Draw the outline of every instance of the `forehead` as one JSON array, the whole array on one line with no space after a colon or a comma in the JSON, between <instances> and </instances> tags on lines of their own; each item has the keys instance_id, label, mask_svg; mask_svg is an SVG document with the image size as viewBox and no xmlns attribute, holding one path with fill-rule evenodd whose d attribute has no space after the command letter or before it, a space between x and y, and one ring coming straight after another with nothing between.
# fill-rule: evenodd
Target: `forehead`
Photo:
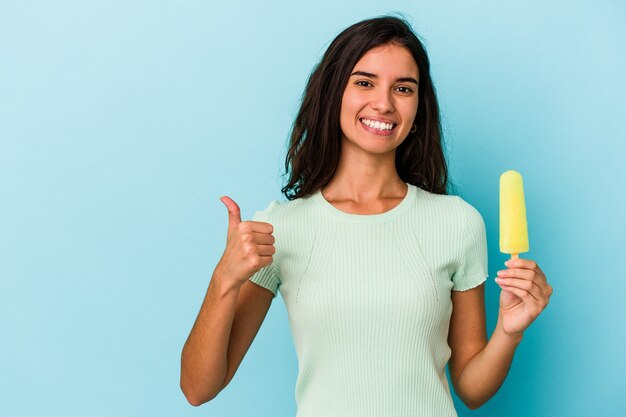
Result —
<instances>
[{"instance_id":1,"label":"forehead","mask_svg":"<svg viewBox=\"0 0 626 417\"><path fill-rule=\"evenodd\" d=\"M355 65L353 71L360 70L370 72L379 75L387 74L399 77L413 76L417 78L419 74L418 66L409 50L407 48L393 44L388 44L373 48L364 54Z\"/></svg>"}]
</instances>

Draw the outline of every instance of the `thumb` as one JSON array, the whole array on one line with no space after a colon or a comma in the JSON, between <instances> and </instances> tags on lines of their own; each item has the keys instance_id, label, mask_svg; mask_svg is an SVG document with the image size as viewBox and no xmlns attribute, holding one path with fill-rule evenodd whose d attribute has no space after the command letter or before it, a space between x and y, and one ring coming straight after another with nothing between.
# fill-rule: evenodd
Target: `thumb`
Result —
<instances>
[{"instance_id":1,"label":"thumb","mask_svg":"<svg viewBox=\"0 0 626 417\"><path fill-rule=\"evenodd\" d=\"M223 196L219 199L224 203L228 210L229 219L228 228L228 235L234 229L241 223L241 216L240 209L236 202L227 196Z\"/></svg>"}]
</instances>

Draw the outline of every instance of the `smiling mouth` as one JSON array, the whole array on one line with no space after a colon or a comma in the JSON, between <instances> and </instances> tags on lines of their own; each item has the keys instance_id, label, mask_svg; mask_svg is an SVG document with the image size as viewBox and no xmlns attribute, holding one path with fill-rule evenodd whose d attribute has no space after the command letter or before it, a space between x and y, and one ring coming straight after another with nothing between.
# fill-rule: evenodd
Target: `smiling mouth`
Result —
<instances>
[{"instance_id":1,"label":"smiling mouth","mask_svg":"<svg viewBox=\"0 0 626 417\"><path fill-rule=\"evenodd\" d=\"M397 123L385 123L364 118L358 120L364 125L371 129L373 129L382 133L388 133L392 131L397 125Z\"/></svg>"}]
</instances>

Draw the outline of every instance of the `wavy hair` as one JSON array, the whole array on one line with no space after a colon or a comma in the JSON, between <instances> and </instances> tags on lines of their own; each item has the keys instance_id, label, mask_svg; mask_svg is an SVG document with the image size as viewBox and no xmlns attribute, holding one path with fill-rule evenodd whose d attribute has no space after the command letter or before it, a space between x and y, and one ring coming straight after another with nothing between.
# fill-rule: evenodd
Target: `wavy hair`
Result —
<instances>
[{"instance_id":1,"label":"wavy hair","mask_svg":"<svg viewBox=\"0 0 626 417\"><path fill-rule=\"evenodd\" d=\"M414 123L418 128L406 138L396 150L395 164L399 177L404 181L433 193L446 194L448 171L443 151L440 113L435 90L430 73L430 63L424 47L405 19L387 15L369 19L353 24L343 31L333 40L320 61L314 68L308 79L298 114L291 128L288 150L285 161L285 175L291 173L287 183L281 190L289 201L310 195L327 184L333 176L339 163L341 144L340 114L343 93L347 85L351 71L361 57L371 49L388 44L394 44L405 47L413 56L419 69L418 108Z\"/></svg>"}]
</instances>

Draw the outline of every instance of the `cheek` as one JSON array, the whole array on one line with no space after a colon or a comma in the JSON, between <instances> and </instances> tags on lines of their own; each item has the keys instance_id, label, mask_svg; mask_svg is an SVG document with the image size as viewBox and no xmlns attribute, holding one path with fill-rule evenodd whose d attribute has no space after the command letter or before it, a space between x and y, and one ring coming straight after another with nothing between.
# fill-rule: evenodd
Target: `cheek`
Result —
<instances>
[{"instance_id":1,"label":"cheek","mask_svg":"<svg viewBox=\"0 0 626 417\"><path fill-rule=\"evenodd\" d=\"M411 103L407 103L407 107L406 105L402 110L404 117L405 120L414 120L417 115L418 104L419 104L417 100L415 100L415 101Z\"/></svg>"},{"instance_id":2,"label":"cheek","mask_svg":"<svg viewBox=\"0 0 626 417\"><path fill-rule=\"evenodd\" d=\"M349 98L342 102L341 108L340 119L341 123L352 123L356 118L360 110L357 104Z\"/></svg>"},{"instance_id":3,"label":"cheek","mask_svg":"<svg viewBox=\"0 0 626 417\"><path fill-rule=\"evenodd\" d=\"M342 102L342 110L354 114L362 106L364 99L359 94L352 92L347 92L343 95Z\"/></svg>"}]
</instances>

